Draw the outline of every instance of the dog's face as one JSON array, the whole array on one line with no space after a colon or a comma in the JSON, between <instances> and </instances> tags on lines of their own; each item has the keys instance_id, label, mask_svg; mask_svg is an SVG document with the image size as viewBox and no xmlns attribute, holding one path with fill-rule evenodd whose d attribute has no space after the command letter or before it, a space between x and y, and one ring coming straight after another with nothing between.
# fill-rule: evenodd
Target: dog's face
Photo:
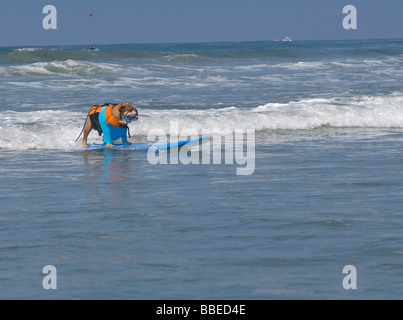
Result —
<instances>
[{"instance_id":1,"label":"dog's face","mask_svg":"<svg viewBox=\"0 0 403 320\"><path fill-rule=\"evenodd\" d=\"M127 124L133 121L134 121L138 120L139 116L138 117L138 112L135 105L128 103L122 103L117 106L119 111L121 121L125 122Z\"/></svg>"}]
</instances>

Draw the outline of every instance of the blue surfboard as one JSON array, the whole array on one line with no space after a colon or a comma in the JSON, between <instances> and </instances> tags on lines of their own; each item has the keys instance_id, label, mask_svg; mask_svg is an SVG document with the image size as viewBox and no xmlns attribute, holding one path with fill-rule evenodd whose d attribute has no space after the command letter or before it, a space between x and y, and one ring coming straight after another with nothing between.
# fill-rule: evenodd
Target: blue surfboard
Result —
<instances>
[{"instance_id":1,"label":"blue surfboard","mask_svg":"<svg viewBox=\"0 0 403 320\"><path fill-rule=\"evenodd\" d=\"M116 144L112 149L125 149L137 151L147 151L150 149L155 150L166 151L182 147L186 145L188 147L199 144L199 142L205 142L211 139L209 135L201 137L185 140L170 143L162 144L132 144L128 145L120 144ZM89 144L87 148L83 148L83 150L94 150L105 149L105 144Z\"/></svg>"}]
</instances>

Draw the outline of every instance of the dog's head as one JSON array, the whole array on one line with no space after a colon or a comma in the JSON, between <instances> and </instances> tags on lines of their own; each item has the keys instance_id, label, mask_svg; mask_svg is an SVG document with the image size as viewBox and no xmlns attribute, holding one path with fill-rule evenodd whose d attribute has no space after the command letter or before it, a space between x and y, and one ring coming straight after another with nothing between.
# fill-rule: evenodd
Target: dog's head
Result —
<instances>
[{"instance_id":1,"label":"dog's head","mask_svg":"<svg viewBox=\"0 0 403 320\"><path fill-rule=\"evenodd\" d=\"M135 121L139 119L138 112L136 106L130 103L121 103L116 106L118 108L120 117L120 121L124 122L127 124L133 121Z\"/></svg>"}]
</instances>

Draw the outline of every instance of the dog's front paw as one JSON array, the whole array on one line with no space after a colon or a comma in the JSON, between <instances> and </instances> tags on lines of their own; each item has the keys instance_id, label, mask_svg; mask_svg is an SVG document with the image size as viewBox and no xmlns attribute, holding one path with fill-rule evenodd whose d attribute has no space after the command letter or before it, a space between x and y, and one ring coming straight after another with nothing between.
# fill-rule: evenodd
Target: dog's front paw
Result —
<instances>
[{"instance_id":1,"label":"dog's front paw","mask_svg":"<svg viewBox=\"0 0 403 320\"><path fill-rule=\"evenodd\" d=\"M88 144L86 143L82 143L83 148L88 148Z\"/></svg>"},{"instance_id":2,"label":"dog's front paw","mask_svg":"<svg viewBox=\"0 0 403 320\"><path fill-rule=\"evenodd\" d=\"M105 146L105 148L113 148L114 147L113 144L110 144L108 142Z\"/></svg>"}]
</instances>

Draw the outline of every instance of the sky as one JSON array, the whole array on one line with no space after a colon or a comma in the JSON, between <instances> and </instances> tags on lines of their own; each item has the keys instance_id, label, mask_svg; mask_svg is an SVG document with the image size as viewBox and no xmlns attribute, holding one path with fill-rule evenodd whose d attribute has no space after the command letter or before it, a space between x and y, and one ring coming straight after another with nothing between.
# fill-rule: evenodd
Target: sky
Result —
<instances>
[{"instance_id":1,"label":"sky","mask_svg":"<svg viewBox=\"0 0 403 320\"><path fill-rule=\"evenodd\" d=\"M45 0L0 0L0 46L79 45L133 43L167 43L200 42L253 41L281 40L287 36L294 40L384 39L403 39L403 0ZM357 10L357 30L347 30L343 28L343 8L347 5L354 5ZM45 5L53 5L57 11L57 30L44 30L42 23L46 15L42 12ZM91 18L89 12L95 13Z\"/></svg>"}]
</instances>

